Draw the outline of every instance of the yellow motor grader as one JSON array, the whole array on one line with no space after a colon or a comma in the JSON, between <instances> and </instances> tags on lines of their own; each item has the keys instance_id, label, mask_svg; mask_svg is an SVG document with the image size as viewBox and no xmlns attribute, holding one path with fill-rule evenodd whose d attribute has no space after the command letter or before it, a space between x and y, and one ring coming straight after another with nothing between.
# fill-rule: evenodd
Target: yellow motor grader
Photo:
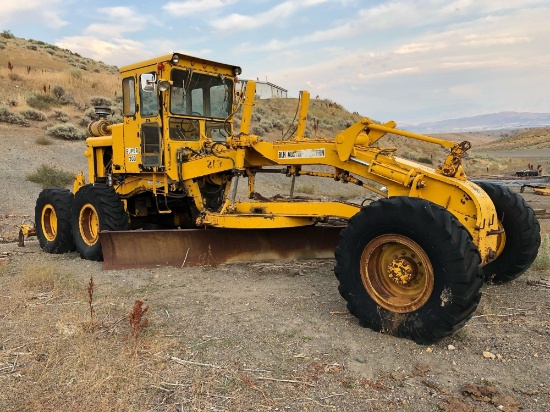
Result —
<instances>
[{"instance_id":1,"label":"yellow motor grader","mask_svg":"<svg viewBox=\"0 0 550 412\"><path fill-rule=\"evenodd\" d=\"M41 247L49 253L62 253L76 250L86 260L104 261L104 268L207 265L248 260L335 257L339 290L349 309L365 327L430 344L454 332L470 318L478 305L483 279L501 283L516 278L528 268L536 256L540 242L539 225L532 210L520 196L501 186L468 181L460 161L470 146L469 142L456 143L399 130L392 121L380 125L366 117L327 140L305 136L309 94L301 91L297 125L291 139L271 142L250 133L256 84L249 80L244 87L237 87L241 68L178 53L122 67L123 123L111 125L104 117L89 125L87 141L88 183L82 173L75 178L74 190L47 188L38 197L35 212L36 231ZM377 194L381 199L360 205L338 201L322 201L294 196L295 179L308 175L355 185ZM395 156L395 148L378 148L379 139L388 133L432 143L449 149L446 160L435 169ZM258 194L255 177L263 173L279 173L289 177L289 195L266 198ZM241 201L237 188L242 179L248 184L246 199ZM238 110L242 110L240 132L234 132L233 117ZM99 116L110 114L106 108L95 108Z\"/></svg>"}]
</instances>

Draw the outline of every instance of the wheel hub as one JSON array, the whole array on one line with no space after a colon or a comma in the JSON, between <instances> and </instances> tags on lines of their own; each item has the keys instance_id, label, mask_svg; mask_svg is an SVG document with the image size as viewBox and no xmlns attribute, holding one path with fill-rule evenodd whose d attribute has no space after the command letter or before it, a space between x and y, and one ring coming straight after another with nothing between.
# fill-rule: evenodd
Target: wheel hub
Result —
<instances>
[{"instance_id":1,"label":"wheel hub","mask_svg":"<svg viewBox=\"0 0 550 412\"><path fill-rule=\"evenodd\" d=\"M388 266L388 277L394 282L399 285L407 286L418 276L417 266L415 262L406 258L400 258L396 256L390 263Z\"/></svg>"},{"instance_id":2,"label":"wheel hub","mask_svg":"<svg viewBox=\"0 0 550 412\"><path fill-rule=\"evenodd\" d=\"M376 303L387 310L397 313L406 313L415 311L424 305L429 299L432 293L434 285L434 273L429 257L417 243L405 236L394 234L388 234L377 237L367 244L361 256L360 271L363 284L367 292Z\"/></svg>"}]
</instances>

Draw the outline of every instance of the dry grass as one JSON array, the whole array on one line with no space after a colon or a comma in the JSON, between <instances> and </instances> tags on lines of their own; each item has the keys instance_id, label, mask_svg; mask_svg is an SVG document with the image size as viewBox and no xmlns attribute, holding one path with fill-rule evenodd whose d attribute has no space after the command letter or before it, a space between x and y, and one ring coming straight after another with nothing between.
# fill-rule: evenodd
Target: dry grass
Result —
<instances>
[{"instance_id":1,"label":"dry grass","mask_svg":"<svg viewBox=\"0 0 550 412\"><path fill-rule=\"evenodd\" d=\"M544 234L541 240L541 244L539 249L538 254L533 264L533 268L537 270L550 270L550 243L548 234Z\"/></svg>"}]
</instances>

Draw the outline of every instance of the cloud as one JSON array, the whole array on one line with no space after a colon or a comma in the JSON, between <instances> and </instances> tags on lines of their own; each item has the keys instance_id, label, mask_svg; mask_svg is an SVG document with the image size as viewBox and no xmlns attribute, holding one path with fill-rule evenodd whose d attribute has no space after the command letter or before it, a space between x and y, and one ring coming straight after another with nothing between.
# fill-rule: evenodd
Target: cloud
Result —
<instances>
[{"instance_id":1,"label":"cloud","mask_svg":"<svg viewBox=\"0 0 550 412\"><path fill-rule=\"evenodd\" d=\"M396 55L397 54L425 53L431 51L443 49L447 47L445 43L441 42L437 42L435 43L413 43L402 45L395 50Z\"/></svg>"},{"instance_id":2,"label":"cloud","mask_svg":"<svg viewBox=\"0 0 550 412\"><path fill-rule=\"evenodd\" d=\"M100 16L107 22L103 23L94 23L90 25L85 29L84 34L91 36L102 38L107 38L120 37L125 33L129 33L139 31L146 28L151 19L147 16L138 14L132 7L120 7L113 7L99 8L97 11Z\"/></svg>"},{"instance_id":3,"label":"cloud","mask_svg":"<svg viewBox=\"0 0 550 412\"><path fill-rule=\"evenodd\" d=\"M26 0L24 1L4 1L1 7L0 20L0 24L4 25L9 24L16 24L20 22L38 22L54 29L58 29L70 23L61 18L62 8L63 4L61 0Z\"/></svg>"},{"instance_id":4,"label":"cloud","mask_svg":"<svg viewBox=\"0 0 550 412\"><path fill-rule=\"evenodd\" d=\"M203 12L212 12L213 10L221 8L237 3L238 0L186 0L188 1L177 2L173 1L166 4L161 8L164 10L175 16L185 16Z\"/></svg>"},{"instance_id":5,"label":"cloud","mask_svg":"<svg viewBox=\"0 0 550 412\"><path fill-rule=\"evenodd\" d=\"M136 55L141 60L154 57L153 53L144 51L146 48L143 43L129 39L119 38L114 38L108 41L89 36L74 36L62 38L55 43L58 47L66 48L85 56L101 61L107 62L118 66L127 64L136 60Z\"/></svg>"},{"instance_id":6,"label":"cloud","mask_svg":"<svg viewBox=\"0 0 550 412\"><path fill-rule=\"evenodd\" d=\"M266 11L253 15L233 14L216 19L211 22L211 26L219 30L250 30L262 27L270 26L288 18L299 10L328 2L332 0L308 0L296 1L288 0Z\"/></svg>"}]
</instances>

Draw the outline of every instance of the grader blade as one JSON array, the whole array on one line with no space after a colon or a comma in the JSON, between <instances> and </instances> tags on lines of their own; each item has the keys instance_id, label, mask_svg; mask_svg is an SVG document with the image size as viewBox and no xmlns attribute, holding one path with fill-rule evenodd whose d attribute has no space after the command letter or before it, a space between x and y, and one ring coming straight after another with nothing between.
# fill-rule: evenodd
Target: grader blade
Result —
<instances>
[{"instance_id":1,"label":"grader blade","mask_svg":"<svg viewBox=\"0 0 550 412\"><path fill-rule=\"evenodd\" d=\"M323 226L269 229L197 229L173 230L103 231L99 234L104 258L103 269L152 268L162 266L206 266L227 263L258 261L333 258L335 248L338 242L339 234L343 227Z\"/></svg>"}]
</instances>

